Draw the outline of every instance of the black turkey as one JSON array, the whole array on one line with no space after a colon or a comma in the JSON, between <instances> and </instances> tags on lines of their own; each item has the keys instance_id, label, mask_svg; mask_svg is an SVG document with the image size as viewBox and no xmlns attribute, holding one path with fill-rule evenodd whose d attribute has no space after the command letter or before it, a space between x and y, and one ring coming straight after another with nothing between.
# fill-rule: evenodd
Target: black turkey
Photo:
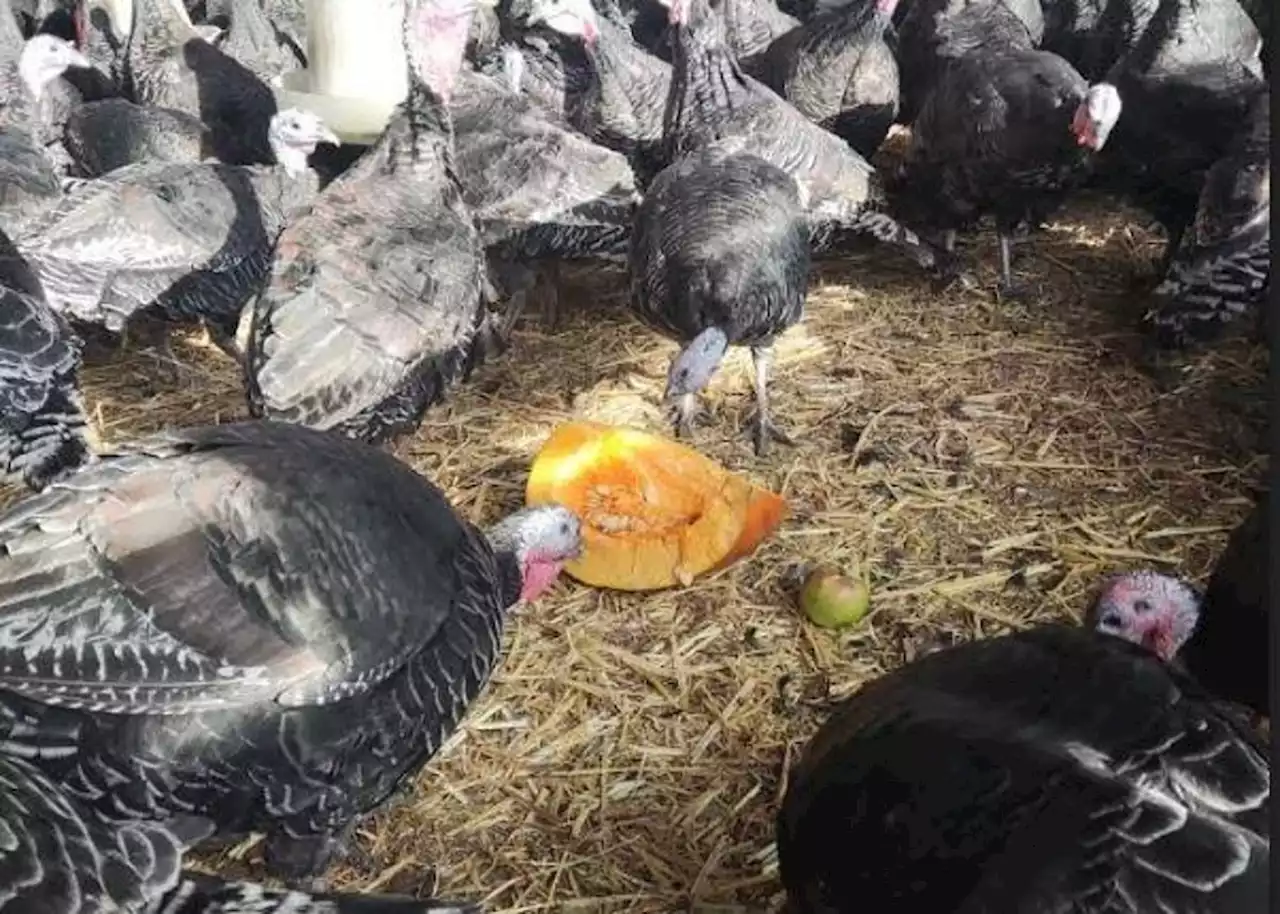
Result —
<instances>
[{"instance_id":1,"label":"black turkey","mask_svg":"<svg viewBox=\"0 0 1280 914\"><path fill-rule=\"evenodd\" d=\"M1155 572L1134 572L1116 576L1102 589L1087 615L1088 625L1144 646L1166 661L1177 660L1207 688L1223 698L1243 704L1259 715L1270 716L1269 662L1271 601L1268 580L1270 563L1268 501L1265 495L1231 536L1216 565L1202 599L1187 582Z\"/></svg>"},{"instance_id":2,"label":"black turkey","mask_svg":"<svg viewBox=\"0 0 1280 914\"><path fill-rule=\"evenodd\" d=\"M437 403L486 356L500 347L506 330L487 307L484 252L480 235L457 182L452 123L447 106L458 80L473 4L468 0L415 0L407 5L405 22L410 91L376 144L319 196L310 210L281 234L269 284L244 315L239 334L247 343L246 380L251 410L257 416L330 430L371 442L382 442L416 428L427 408Z\"/></svg>"},{"instance_id":3,"label":"black turkey","mask_svg":"<svg viewBox=\"0 0 1280 914\"><path fill-rule=\"evenodd\" d=\"M337 435L284 424L251 422L184 431L105 456L0 515L0 746L32 761L75 796L108 816L139 821L196 816L219 838L265 830L268 864L279 874L300 878L320 871L360 817L382 804L438 751L486 683L498 657L507 610L545 590L580 547L579 521L558 505L522 510L483 532L458 516L440 491L387 453Z\"/></svg>"},{"instance_id":4,"label":"black turkey","mask_svg":"<svg viewBox=\"0 0 1280 914\"><path fill-rule=\"evenodd\" d=\"M1006 294L1013 290L1011 239L1016 228L1029 223L1033 226L1052 213L1071 191L1084 183L1096 152L1103 148L1121 113L1121 98L1112 85L1088 86L1071 65L1053 53L1030 50L968 55L953 61L930 95L912 128L909 149L899 174L899 207L915 221L946 230L948 250L954 247L955 231L970 227L988 212L994 216L999 239L1001 285Z\"/></svg>"},{"instance_id":5,"label":"black turkey","mask_svg":"<svg viewBox=\"0 0 1280 914\"><path fill-rule=\"evenodd\" d=\"M1045 30L1039 0L911 0L902 15L896 45L900 74L901 98L898 119L905 124L912 124L934 87L945 78L949 64L957 58L1036 48Z\"/></svg>"},{"instance_id":6,"label":"black turkey","mask_svg":"<svg viewBox=\"0 0 1280 914\"><path fill-rule=\"evenodd\" d=\"M870 159L881 146L899 111L899 74L895 55L885 38L899 0L854 0L842 7L823 12L774 41L765 52L760 67L763 81L810 119L844 139L860 154Z\"/></svg>"},{"instance_id":7,"label":"black turkey","mask_svg":"<svg viewBox=\"0 0 1280 914\"><path fill-rule=\"evenodd\" d=\"M1230 151L1258 95L1267 89L1257 57L1257 32L1235 0L1216 0L1198 5L1194 0L1159 0L1159 9L1125 55L1108 70L1105 81L1117 87L1127 111L1098 160L1092 185L1147 210L1167 232L1168 245L1157 275L1163 276L1180 244L1182 234L1194 220L1206 172Z\"/></svg>"},{"instance_id":8,"label":"black turkey","mask_svg":"<svg viewBox=\"0 0 1280 914\"><path fill-rule=\"evenodd\" d=\"M0 913L5 914L209 914L482 914L482 906L441 900L301 892L226 881L204 874L180 871L182 852L192 835L184 832L184 822L124 822L107 818L69 794L60 785L25 760L0 754L0 831L6 838L0 850Z\"/></svg>"},{"instance_id":9,"label":"black turkey","mask_svg":"<svg viewBox=\"0 0 1280 914\"><path fill-rule=\"evenodd\" d=\"M1206 172L1194 221L1182 235L1162 281L1155 290L1156 305L1148 317L1162 344L1169 346L1211 339L1237 318L1268 305L1271 262L1269 230L1270 184L1270 92L1263 91L1255 97L1252 108L1234 146Z\"/></svg>"},{"instance_id":10,"label":"black turkey","mask_svg":"<svg viewBox=\"0 0 1280 914\"><path fill-rule=\"evenodd\" d=\"M1268 910L1270 762L1263 742L1234 716L1219 711L1208 694L1139 647L1082 628L1054 626L973 642L931 654L866 685L836 710L792 769L778 822L778 851L783 881L796 914L958 912L1261 914Z\"/></svg>"},{"instance_id":11,"label":"black turkey","mask_svg":"<svg viewBox=\"0 0 1280 914\"><path fill-rule=\"evenodd\" d=\"M767 383L773 339L802 318L810 265L807 221L795 180L775 166L747 152L722 153L715 145L680 157L654 179L636 215L630 259L631 307L643 320L684 344L670 368L665 398L676 402L676 435L690 435L698 393L708 383L730 344L749 346L753 355L757 412L752 428L755 453L763 456L770 440L792 441L771 419L768 408Z\"/></svg>"}]
</instances>

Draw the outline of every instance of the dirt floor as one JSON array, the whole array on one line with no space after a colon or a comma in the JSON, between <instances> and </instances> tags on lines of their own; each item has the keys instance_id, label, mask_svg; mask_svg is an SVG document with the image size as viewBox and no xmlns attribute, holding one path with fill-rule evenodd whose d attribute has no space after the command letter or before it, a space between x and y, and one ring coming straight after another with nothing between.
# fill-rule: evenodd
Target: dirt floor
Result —
<instances>
[{"instance_id":1,"label":"dirt floor","mask_svg":"<svg viewBox=\"0 0 1280 914\"><path fill-rule=\"evenodd\" d=\"M367 890L444 893L485 901L493 911L765 911L779 900L771 832L786 768L834 700L925 649L1042 620L1077 618L1101 573L1141 565L1203 577L1263 472L1265 353L1241 340L1192 356L1155 362L1132 327L1143 306L1128 284L1159 252L1157 243L1111 205L1085 202L1070 208L1047 232L1019 248L1018 270L1038 291L1028 300L1000 303L993 297L995 245L987 234L962 247L977 266L978 288L935 293L914 269L880 253L816 274L804 323L780 340L773 391L776 414L800 440L757 462L744 429L751 405L747 354L735 352L713 381L695 446L787 495L793 516L755 556L687 589L645 596L598 592L564 581L552 595L514 616L499 672L451 744L419 777L414 799L367 822L359 835L369 859L332 870L333 884ZM657 403L674 346L627 316L622 274L598 273L573 280L565 324L554 333L535 317L523 321L509 354L484 369L397 451L447 491L463 514L484 523L520 504L529 458L555 424L577 416L667 430ZM225 421L245 414L240 380L230 361L188 335L177 340L178 368L143 350L86 368L84 385L103 437L118 442L172 425ZM874 615L843 635L813 628L798 618L792 592L798 568L816 561L870 569ZM227 873L259 874L260 847L250 842L203 862Z\"/></svg>"}]
</instances>

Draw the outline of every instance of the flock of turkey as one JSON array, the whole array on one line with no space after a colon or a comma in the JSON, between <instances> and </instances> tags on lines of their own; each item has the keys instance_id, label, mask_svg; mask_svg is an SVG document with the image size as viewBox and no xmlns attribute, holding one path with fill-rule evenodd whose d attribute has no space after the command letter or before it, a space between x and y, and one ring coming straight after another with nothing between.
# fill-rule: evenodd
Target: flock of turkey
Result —
<instances>
[{"instance_id":1,"label":"flock of turkey","mask_svg":"<svg viewBox=\"0 0 1280 914\"><path fill-rule=\"evenodd\" d=\"M1127 200L1160 221L1170 240L1151 290L1150 326L1167 344L1208 337L1242 314L1262 314L1269 287L1269 98L1264 3L1256 26L1238 0L830 0L779 6L762 0L513 0L496 9L467 0L403 0L409 93L374 146L351 151L314 112L277 108L271 81L306 61L303 0L0 0L0 471L35 491L0 516L0 911L51 914L243 914L471 910L461 902L333 894L316 882L361 819L397 793L449 737L497 663L506 612L544 592L583 544L579 518L562 506L527 508L482 531L460 517L436 488L376 446L407 433L484 359L499 357L527 300L544 292L554 319L558 263L600 260L626 266L635 314L682 345L666 382L678 435L691 435L698 399L730 346L748 346L755 362L754 451L792 440L768 407L772 342L803 318L811 260L872 243L907 257L942 285L968 281L955 238L991 215L1000 237L1000 294L1016 294L1011 243L1085 186ZM782 878L795 911L1265 912L1269 877L1269 753L1240 707L1268 715L1266 498L1232 537L1205 594L1155 572L1124 574L1105 584L1081 628L1044 627L940 651L867 685L831 717L791 775L776 830ZM252 421L180 431L107 453L93 446L77 383L84 338L196 320L242 368ZM231 883L182 870L188 847L252 831L266 832L266 864L295 889ZM868 163L896 122L912 128L903 164L883 175Z\"/></svg>"}]
</instances>

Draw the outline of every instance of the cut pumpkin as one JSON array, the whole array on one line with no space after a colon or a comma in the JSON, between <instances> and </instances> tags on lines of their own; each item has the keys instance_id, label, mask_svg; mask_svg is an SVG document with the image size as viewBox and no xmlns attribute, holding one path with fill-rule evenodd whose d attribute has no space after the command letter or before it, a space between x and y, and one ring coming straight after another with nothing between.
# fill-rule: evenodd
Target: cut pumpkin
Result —
<instances>
[{"instance_id":1,"label":"cut pumpkin","mask_svg":"<svg viewBox=\"0 0 1280 914\"><path fill-rule=\"evenodd\" d=\"M565 572L587 585L630 591L654 590L687 583L700 574L723 567L751 553L779 524L787 512L784 499L733 474L705 456L666 438L634 429L582 421L558 426L536 457L527 484L526 501L530 506L556 501L574 510L583 521L583 554L565 566Z\"/></svg>"}]
</instances>

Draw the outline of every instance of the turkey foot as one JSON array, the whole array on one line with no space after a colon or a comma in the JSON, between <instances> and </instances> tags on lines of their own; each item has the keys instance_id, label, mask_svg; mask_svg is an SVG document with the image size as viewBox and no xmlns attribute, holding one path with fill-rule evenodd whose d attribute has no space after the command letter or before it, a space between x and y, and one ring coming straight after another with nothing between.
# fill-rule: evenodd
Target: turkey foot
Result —
<instances>
[{"instance_id":1,"label":"turkey foot","mask_svg":"<svg viewBox=\"0 0 1280 914\"><path fill-rule=\"evenodd\" d=\"M769 442L773 441L790 446L795 446L795 439L776 424L772 420L757 413L754 417L751 426L753 444L756 456L765 456L768 451Z\"/></svg>"},{"instance_id":2,"label":"turkey foot","mask_svg":"<svg viewBox=\"0 0 1280 914\"><path fill-rule=\"evenodd\" d=\"M795 444L794 439L775 424L769 414L767 383L773 354L771 343L751 348L754 366L754 387L757 410L752 427L753 443L756 456L763 456L767 453L770 441L791 445Z\"/></svg>"},{"instance_id":3,"label":"turkey foot","mask_svg":"<svg viewBox=\"0 0 1280 914\"><path fill-rule=\"evenodd\" d=\"M1002 301L1008 300L1013 301L1025 299L1029 295L1030 289L1023 283L1014 279L1012 272L1012 245L1011 238L1008 232L1003 231L999 232L1000 280L997 286L997 296Z\"/></svg>"},{"instance_id":4,"label":"turkey foot","mask_svg":"<svg viewBox=\"0 0 1280 914\"><path fill-rule=\"evenodd\" d=\"M672 411L674 426L674 434L677 439L686 439L691 438L699 411L695 393L688 393L679 396L675 401Z\"/></svg>"}]
</instances>

